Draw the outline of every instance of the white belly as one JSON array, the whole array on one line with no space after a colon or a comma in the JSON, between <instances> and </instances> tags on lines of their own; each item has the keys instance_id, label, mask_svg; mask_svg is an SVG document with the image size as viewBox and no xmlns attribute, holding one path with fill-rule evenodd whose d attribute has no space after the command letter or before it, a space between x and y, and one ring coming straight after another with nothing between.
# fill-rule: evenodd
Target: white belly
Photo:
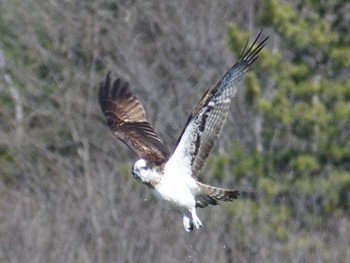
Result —
<instances>
[{"instance_id":1,"label":"white belly","mask_svg":"<svg viewBox=\"0 0 350 263\"><path fill-rule=\"evenodd\" d=\"M194 187L195 189L196 183L193 178L186 178L186 180L181 180L180 178L176 178L164 176L164 177L154 190L153 188L152 192L160 199L164 201L174 208L181 211L185 211L195 207L195 197L193 193Z\"/></svg>"}]
</instances>

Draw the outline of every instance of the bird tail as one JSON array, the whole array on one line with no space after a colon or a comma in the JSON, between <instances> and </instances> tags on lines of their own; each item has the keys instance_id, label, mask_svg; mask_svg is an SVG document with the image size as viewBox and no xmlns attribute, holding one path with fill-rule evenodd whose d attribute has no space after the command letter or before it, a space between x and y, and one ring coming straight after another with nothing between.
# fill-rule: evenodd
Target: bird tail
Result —
<instances>
[{"instance_id":1,"label":"bird tail","mask_svg":"<svg viewBox=\"0 0 350 263\"><path fill-rule=\"evenodd\" d=\"M199 189L197 193L196 194L196 207L200 207L203 208L209 205L217 205L220 203L217 201L222 201L226 202L231 201L238 199L239 193L239 191L235 190L226 189L215 187L197 182L199 187Z\"/></svg>"}]
</instances>

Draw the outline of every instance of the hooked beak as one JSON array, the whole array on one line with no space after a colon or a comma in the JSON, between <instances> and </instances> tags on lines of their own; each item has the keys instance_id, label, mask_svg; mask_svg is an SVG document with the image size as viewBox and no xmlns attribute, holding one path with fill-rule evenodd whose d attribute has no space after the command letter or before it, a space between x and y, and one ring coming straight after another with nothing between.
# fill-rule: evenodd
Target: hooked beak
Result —
<instances>
[{"instance_id":1,"label":"hooked beak","mask_svg":"<svg viewBox=\"0 0 350 263\"><path fill-rule=\"evenodd\" d=\"M133 170L131 170L131 172L134 178L138 181L140 181L141 180L138 174Z\"/></svg>"}]
</instances>

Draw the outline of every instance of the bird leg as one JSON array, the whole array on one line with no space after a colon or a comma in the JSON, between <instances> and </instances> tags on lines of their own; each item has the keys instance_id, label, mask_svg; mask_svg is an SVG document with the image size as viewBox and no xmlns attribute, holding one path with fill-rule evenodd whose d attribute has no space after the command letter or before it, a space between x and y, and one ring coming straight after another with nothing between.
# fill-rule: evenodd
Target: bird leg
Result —
<instances>
[{"instance_id":1,"label":"bird leg","mask_svg":"<svg viewBox=\"0 0 350 263\"><path fill-rule=\"evenodd\" d=\"M192 208L194 209L191 209L192 221L198 230L199 229L202 227L202 223L200 219L198 217L196 213L196 208Z\"/></svg>"}]
</instances>

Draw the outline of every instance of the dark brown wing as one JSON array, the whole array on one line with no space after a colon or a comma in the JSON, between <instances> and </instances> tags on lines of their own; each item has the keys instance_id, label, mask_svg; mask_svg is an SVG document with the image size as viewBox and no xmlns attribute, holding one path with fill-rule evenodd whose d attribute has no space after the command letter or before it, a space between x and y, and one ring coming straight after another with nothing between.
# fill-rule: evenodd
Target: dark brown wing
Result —
<instances>
[{"instance_id":1,"label":"dark brown wing","mask_svg":"<svg viewBox=\"0 0 350 263\"><path fill-rule=\"evenodd\" d=\"M215 140L220 134L228 112L230 101L235 94L244 75L254 61L258 58L258 54L265 45L267 38L263 39L259 44L257 44L261 31L249 49L244 49L239 59L223 77L217 85L207 91L199 102L195 107L178 141L177 147L168 163L176 166L179 162L185 164L194 177L198 176L200 170L203 166L214 144Z\"/></svg>"},{"instance_id":2,"label":"dark brown wing","mask_svg":"<svg viewBox=\"0 0 350 263\"><path fill-rule=\"evenodd\" d=\"M108 125L116 136L122 141L139 157L155 164L160 164L169 158L169 152L151 126L147 120L144 109L138 100L130 91L127 83L121 85L120 78L116 80L111 88L110 73L108 73L104 81L100 83L99 94L99 102L102 110L107 120Z\"/></svg>"}]
</instances>

